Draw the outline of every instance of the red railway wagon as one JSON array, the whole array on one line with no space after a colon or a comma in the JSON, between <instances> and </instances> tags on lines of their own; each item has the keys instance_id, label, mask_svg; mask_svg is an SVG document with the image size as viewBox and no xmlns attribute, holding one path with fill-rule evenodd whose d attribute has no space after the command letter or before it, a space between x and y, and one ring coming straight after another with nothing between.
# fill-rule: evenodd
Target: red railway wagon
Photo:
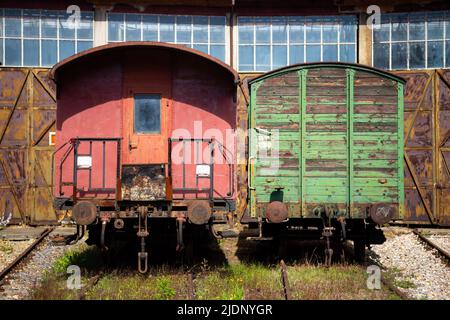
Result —
<instances>
[{"instance_id":1,"label":"red railway wagon","mask_svg":"<svg viewBox=\"0 0 450 320\"><path fill-rule=\"evenodd\" d=\"M57 117L56 151L54 155L54 187L55 208L62 210L72 210L73 218L81 230L88 225L90 242L105 246L109 239L114 239L115 232L132 232L140 239L141 247L138 257L140 270L145 272L147 261L145 238L152 233L150 227L152 219L164 217L171 220L176 227L178 248L183 247L183 231L189 224L204 225L224 220L235 210L236 184L234 176L236 109L236 86L239 82L238 73L219 60L195 50L171 44L144 42L127 42L110 44L94 48L68 58L54 66L50 74L57 84Z\"/></svg>"}]
</instances>

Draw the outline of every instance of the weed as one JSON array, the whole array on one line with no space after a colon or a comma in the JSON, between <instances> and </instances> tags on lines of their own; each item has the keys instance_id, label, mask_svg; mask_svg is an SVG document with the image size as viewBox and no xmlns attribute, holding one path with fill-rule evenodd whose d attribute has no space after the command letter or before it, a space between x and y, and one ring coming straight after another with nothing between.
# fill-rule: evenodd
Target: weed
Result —
<instances>
[{"instance_id":1,"label":"weed","mask_svg":"<svg viewBox=\"0 0 450 320\"><path fill-rule=\"evenodd\" d=\"M6 254L10 254L14 251L13 247L9 242L5 241L0 241L0 251L5 253Z\"/></svg>"},{"instance_id":2,"label":"weed","mask_svg":"<svg viewBox=\"0 0 450 320\"><path fill-rule=\"evenodd\" d=\"M164 276L156 280L156 284L157 292L155 296L156 300L165 300L172 299L176 294L176 293L171 284L171 282L169 278Z\"/></svg>"}]
</instances>

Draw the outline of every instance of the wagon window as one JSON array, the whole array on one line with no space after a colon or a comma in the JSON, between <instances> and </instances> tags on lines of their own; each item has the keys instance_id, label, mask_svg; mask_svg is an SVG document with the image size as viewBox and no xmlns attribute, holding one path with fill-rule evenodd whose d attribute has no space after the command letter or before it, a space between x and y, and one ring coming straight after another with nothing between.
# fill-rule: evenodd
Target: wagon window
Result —
<instances>
[{"instance_id":1,"label":"wagon window","mask_svg":"<svg viewBox=\"0 0 450 320\"><path fill-rule=\"evenodd\" d=\"M134 96L134 133L159 133L161 128L161 117L160 106L161 96L156 94L138 94Z\"/></svg>"}]
</instances>

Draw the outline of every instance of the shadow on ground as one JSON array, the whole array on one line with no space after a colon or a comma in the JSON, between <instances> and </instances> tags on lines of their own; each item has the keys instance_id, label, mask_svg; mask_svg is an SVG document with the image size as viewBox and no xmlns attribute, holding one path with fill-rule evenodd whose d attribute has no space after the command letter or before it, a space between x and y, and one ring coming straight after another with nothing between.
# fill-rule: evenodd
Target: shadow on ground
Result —
<instances>
[{"instance_id":1,"label":"shadow on ground","mask_svg":"<svg viewBox=\"0 0 450 320\"><path fill-rule=\"evenodd\" d=\"M173 232L164 232L163 228L154 232L147 242L147 249L149 253L149 270L156 270L162 267L195 272L206 267L211 268L224 266L241 262L248 264L275 265L282 259L288 264L303 263L314 265L324 264L325 258L325 240L311 241L283 240L279 242L268 240L263 241L255 240L247 240L252 234L248 231L243 230L238 238L216 239L206 227L193 227L185 235L185 249L181 253L175 250L177 244L176 237ZM90 246L72 255L66 263L77 265L86 270L94 272L108 270L137 271L137 253L140 248L140 242L136 238L118 240L112 243L106 253L95 246ZM341 246L333 245L333 263L347 263L352 261L351 253Z\"/></svg>"}]
</instances>

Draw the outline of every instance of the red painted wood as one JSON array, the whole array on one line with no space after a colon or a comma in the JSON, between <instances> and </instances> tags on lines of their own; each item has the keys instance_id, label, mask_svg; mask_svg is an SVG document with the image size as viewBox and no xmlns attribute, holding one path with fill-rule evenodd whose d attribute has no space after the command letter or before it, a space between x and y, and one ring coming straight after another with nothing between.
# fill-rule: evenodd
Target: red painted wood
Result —
<instances>
[{"instance_id":1,"label":"red painted wood","mask_svg":"<svg viewBox=\"0 0 450 320\"><path fill-rule=\"evenodd\" d=\"M233 98L235 94L235 75L218 63L182 50L172 48L129 46L124 50L106 50L104 55L97 51L92 56L86 55L72 61L63 68L53 72L57 81L58 94L57 103L57 148L70 138L79 137L123 137L121 156L122 163L167 163L168 150L167 139L170 135L175 138L215 138L226 149L226 162L216 141L214 172L215 179L214 194L216 198L234 198L236 186L234 180L235 152L236 104ZM163 97L162 113L163 117L162 134L153 136L148 135L138 136L132 132L133 110L132 93L161 93ZM101 187L101 171L102 157L100 144L94 147L93 158L92 181L93 187ZM113 144L107 150L107 187L114 187L116 165ZM192 149L190 156L186 155L185 159L192 159L191 163L186 165L185 188L196 188L195 155ZM172 156L173 188L179 188L183 186L182 164ZM63 181L72 181L73 158L69 157L63 168ZM188 193L174 192L174 198L204 198L208 193ZM78 187L88 189L88 171L83 171L78 174ZM77 196L113 197L115 194L85 194L81 193ZM198 188L209 188L208 179L200 179ZM209 163L208 151L204 151L205 156L200 163ZM56 154L56 169L64 151ZM65 195L71 196L71 187L64 187ZM131 152L128 146L130 141L138 147ZM88 144L80 147L81 153L87 153ZM58 185L58 170L56 170L55 185Z\"/></svg>"}]
</instances>

